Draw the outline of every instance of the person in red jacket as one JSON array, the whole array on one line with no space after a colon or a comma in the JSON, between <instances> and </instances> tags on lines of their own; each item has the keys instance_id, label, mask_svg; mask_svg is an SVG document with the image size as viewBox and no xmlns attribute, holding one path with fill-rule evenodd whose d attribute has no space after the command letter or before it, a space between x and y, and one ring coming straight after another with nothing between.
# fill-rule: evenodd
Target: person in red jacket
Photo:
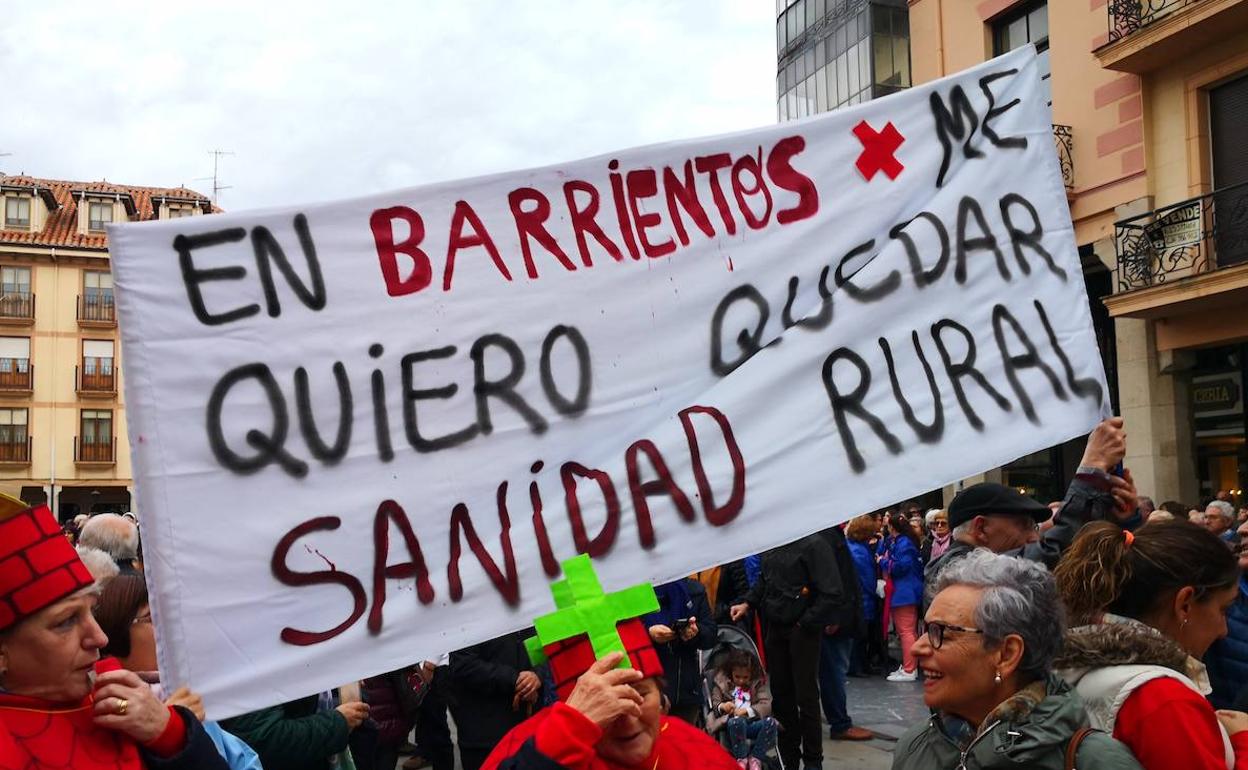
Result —
<instances>
[{"instance_id":1,"label":"person in red jacket","mask_svg":"<svg viewBox=\"0 0 1248 770\"><path fill-rule=\"evenodd\" d=\"M28 770L32 768L73 768L77 770L134 770L164 768L183 770L225 770L229 768L196 718L185 708L164 705L135 673L121 669L115 659L100 660L100 650L109 641L92 614L97 599L94 580L46 506L27 508L18 501L0 496L0 770Z\"/></svg>"},{"instance_id":2,"label":"person in red jacket","mask_svg":"<svg viewBox=\"0 0 1248 770\"><path fill-rule=\"evenodd\" d=\"M737 762L711 736L681 720L663 714L663 670L646 627L638 617L659 607L652 588L640 585L611 595L603 593L585 555L564 563L564 574L570 576L553 587L559 611L536 621L540 642L530 640L528 647L535 664L548 660L560 700L512 729L486 758L481 770L550 770L557 767L575 770L739 770ZM598 657L593 650L608 643L616 650ZM562 630L553 638L543 635L548 627Z\"/></svg>"},{"instance_id":3,"label":"person in red jacket","mask_svg":"<svg viewBox=\"0 0 1248 770\"><path fill-rule=\"evenodd\" d=\"M1227 634L1226 613L1238 594L1239 572L1235 556L1216 535L1187 521L1149 522L1134 534L1111 523L1092 523L1083 529L1055 570L1058 587L1073 621L1056 667L1083 699L1092 727L1109 732L1128 747L1146 770L1248 770L1248 713L1215 710L1205 698L1212 691L1201 659L1213 641Z\"/></svg>"}]
</instances>

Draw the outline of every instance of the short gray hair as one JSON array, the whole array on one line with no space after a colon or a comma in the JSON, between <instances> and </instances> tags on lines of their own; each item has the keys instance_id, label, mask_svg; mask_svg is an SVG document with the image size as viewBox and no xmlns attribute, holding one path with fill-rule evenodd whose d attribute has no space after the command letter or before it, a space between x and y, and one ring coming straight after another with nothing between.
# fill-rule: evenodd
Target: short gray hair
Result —
<instances>
[{"instance_id":1,"label":"short gray hair","mask_svg":"<svg viewBox=\"0 0 1248 770\"><path fill-rule=\"evenodd\" d=\"M985 645L990 648L1000 645L1008 635L1019 635L1025 644L1019 667L1020 676L1032 681L1046 677L1062 645L1065 626L1065 613L1058 596L1054 576L1042 565L1027 559L995 554L981 547L941 571L935 586L936 593L950 586L961 585L984 589L974 613L975 626L984 632Z\"/></svg>"},{"instance_id":2,"label":"short gray hair","mask_svg":"<svg viewBox=\"0 0 1248 770\"><path fill-rule=\"evenodd\" d=\"M139 533L135 523L115 513L102 513L93 516L84 524L79 537L79 544L100 549L117 561L127 561L136 559L138 555Z\"/></svg>"},{"instance_id":3,"label":"short gray hair","mask_svg":"<svg viewBox=\"0 0 1248 770\"><path fill-rule=\"evenodd\" d=\"M1210 509L1215 509L1219 515L1228 520L1234 520L1235 514L1233 506L1229 502L1218 500L1212 500L1206 507L1206 515Z\"/></svg>"},{"instance_id":4,"label":"short gray hair","mask_svg":"<svg viewBox=\"0 0 1248 770\"><path fill-rule=\"evenodd\" d=\"M79 557L95 580L96 585L102 589L110 580L119 574L120 569L112 557L100 549L90 546L79 545L76 549Z\"/></svg>"}]
</instances>

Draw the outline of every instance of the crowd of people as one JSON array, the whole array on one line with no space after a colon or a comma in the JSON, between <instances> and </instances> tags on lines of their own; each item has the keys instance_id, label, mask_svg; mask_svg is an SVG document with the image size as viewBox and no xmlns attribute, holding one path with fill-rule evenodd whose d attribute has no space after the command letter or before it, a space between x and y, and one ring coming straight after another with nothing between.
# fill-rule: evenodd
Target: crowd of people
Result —
<instances>
[{"instance_id":1,"label":"crowd of people","mask_svg":"<svg viewBox=\"0 0 1248 770\"><path fill-rule=\"evenodd\" d=\"M658 610L632 621L641 640L628 642L631 669L617 667L618 655L577 671L572 684L557 687L550 665L534 666L522 633L511 634L429 661L214 724L193 691L162 688L135 517L104 513L72 524L69 538L62 537L46 508L0 512L0 768L73 767L286 769L432 767L494 770L697 767L757 770L776 761L805 770L822 767L824 740L869 740L876 736L854 723L845 697L849 678L879 676L898 688L919 680L932 719L911 729L895 744L895 768L1248 768L1248 511L1221 494L1200 509L1138 496L1129 471L1121 469L1127 439L1120 419L1097 426L1063 500L1044 505L1000 483L969 484L943 509L924 510L912 501L858 517L786 545L655 587Z\"/></svg>"}]
</instances>

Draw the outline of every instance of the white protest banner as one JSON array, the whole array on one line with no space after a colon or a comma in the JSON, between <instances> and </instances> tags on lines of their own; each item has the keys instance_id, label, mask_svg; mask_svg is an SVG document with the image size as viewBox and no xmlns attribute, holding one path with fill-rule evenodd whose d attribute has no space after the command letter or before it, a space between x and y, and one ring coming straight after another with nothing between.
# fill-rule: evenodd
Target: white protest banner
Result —
<instances>
[{"instance_id":1,"label":"white protest banner","mask_svg":"<svg viewBox=\"0 0 1248 770\"><path fill-rule=\"evenodd\" d=\"M588 551L606 588L670 579L776 545L1089 431L1105 409L1106 391L1034 53L1029 47L934 84L825 116L724 136L635 149L559 166L416 188L348 201L110 228L124 345L130 435L163 675L202 692L211 716L222 717L301 696L522 628L551 607L548 586L561 560Z\"/></svg>"}]
</instances>

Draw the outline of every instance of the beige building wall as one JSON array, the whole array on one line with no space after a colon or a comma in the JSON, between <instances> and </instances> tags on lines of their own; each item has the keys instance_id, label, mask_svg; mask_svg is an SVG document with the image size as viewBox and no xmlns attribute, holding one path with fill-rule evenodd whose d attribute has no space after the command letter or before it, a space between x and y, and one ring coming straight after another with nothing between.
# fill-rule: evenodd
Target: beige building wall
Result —
<instances>
[{"instance_id":1,"label":"beige building wall","mask_svg":"<svg viewBox=\"0 0 1248 770\"><path fill-rule=\"evenodd\" d=\"M26 325L0 317L0 336L29 338L33 388L29 394L0 389L0 408L28 408L28 432L31 437L30 464L0 463L0 491L17 496L27 487L40 487L55 498L68 487L91 487L91 491L133 487L125 418L119 339L116 323L81 324L78 319L79 298L83 293L83 276L86 271L109 271L107 256L90 257L34 248L0 249L0 267L26 267L31 269L31 291L35 298L34 324ZM75 443L81 432L81 412L85 409L110 411L116 443L112 462L78 462L75 456ZM78 370L83 365L83 340L111 341L113 345L115 393L87 393L78 391Z\"/></svg>"}]
</instances>

